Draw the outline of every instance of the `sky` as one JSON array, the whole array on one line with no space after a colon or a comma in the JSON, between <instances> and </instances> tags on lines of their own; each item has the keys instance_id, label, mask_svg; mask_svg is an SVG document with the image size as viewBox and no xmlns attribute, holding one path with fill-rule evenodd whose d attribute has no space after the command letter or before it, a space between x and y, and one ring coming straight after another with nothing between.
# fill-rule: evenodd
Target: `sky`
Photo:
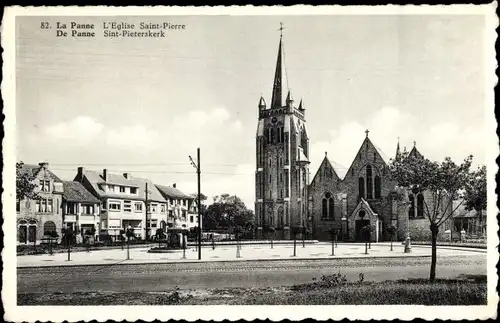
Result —
<instances>
[{"instance_id":1,"label":"sky","mask_svg":"<svg viewBox=\"0 0 500 323\"><path fill-rule=\"evenodd\" d=\"M16 20L16 158L26 163L48 162L54 173L65 180L73 180L79 165L94 170L106 168L111 172L131 172L133 176L148 178L161 185L173 185L187 193L196 193L196 173L189 161L189 155L196 159L196 148L201 148L202 192L211 198L224 193L239 195L250 209L254 208L255 140L260 95L270 102L279 38L279 22L284 23L283 38L288 85L296 102L303 98L310 139L312 179L327 150L329 159L341 170L347 170L364 138L366 128L373 143L389 158L393 157L399 136L401 147L413 148L414 140L420 153L438 162L448 156L459 162L471 153L476 164L486 164L485 117L491 113L485 103L484 59L484 17L477 15L347 15L325 16L219 16L121 17L116 20L130 23L166 21L186 25L186 29L168 32L165 38L148 39L144 38L113 39L102 37L102 22L114 18L84 17L23 17ZM55 38L55 30L40 29L40 23L46 21L55 26L56 22L96 23L97 37L89 39Z\"/></svg>"}]
</instances>

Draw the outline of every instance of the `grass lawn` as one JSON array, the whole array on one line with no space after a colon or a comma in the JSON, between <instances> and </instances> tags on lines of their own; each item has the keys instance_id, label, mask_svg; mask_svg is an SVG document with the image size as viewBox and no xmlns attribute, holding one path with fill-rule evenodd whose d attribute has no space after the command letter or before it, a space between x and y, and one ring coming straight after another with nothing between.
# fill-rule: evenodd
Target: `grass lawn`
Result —
<instances>
[{"instance_id":1,"label":"grass lawn","mask_svg":"<svg viewBox=\"0 0 500 323\"><path fill-rule=\"evenodd\" d=\"M353 282L348 281L340 275L324 276L310 283L288 287L270 288L233 288L198 290L172 290L159 293L140 292L128 293L87 292L66 294L60 293L39 293L19 294L17 299L18 305L387 305L391 304L398 305L485 305L487 298L486 276L471 276L453 280L437 280L431 284L428 280L418 279L378 282L364 282L361 276L359 281Z\"/></svg>"}]
</instances>

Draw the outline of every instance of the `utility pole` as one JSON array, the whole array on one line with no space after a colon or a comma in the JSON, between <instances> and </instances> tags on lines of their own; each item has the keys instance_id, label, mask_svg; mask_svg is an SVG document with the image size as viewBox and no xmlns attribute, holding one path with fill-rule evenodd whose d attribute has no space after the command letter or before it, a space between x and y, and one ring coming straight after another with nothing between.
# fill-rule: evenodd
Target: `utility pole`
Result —
<instances>
[{"instance_id":1,"label":"utility pole","mask_svg":"<svg viewBox=\"0 0 500 323\"><path fill-rule=\"evenodd\" d=\"M151 220L149 216L148 218L148 196L149 192L148 188L148 184L146 181L145 188L145 203L146 221L146 239L149 240L150 236Z\"/></svg>"},{"instance_id":2,"label":"utility pole","mask_svg":"<svg viewBox=\"0 0 500 323\"><path fill-rule=\"evenodd\" d=\"M191 163L196 170L197 171L198 193L197 203L198 217L198 228L197 233L198 237L198 260L201 260L201 178L200 157L200 148L197 148L197 159L196 163L192 158L193 157L189 156Z\"/></svg>"}]
</instances>

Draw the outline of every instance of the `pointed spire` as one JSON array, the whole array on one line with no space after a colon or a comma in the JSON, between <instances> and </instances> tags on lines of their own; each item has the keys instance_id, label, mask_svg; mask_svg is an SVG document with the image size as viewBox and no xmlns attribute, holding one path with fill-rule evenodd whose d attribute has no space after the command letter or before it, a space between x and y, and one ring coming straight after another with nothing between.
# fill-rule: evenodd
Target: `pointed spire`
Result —
<instances>
[{"instance_id":1,"label":"pointed spire","mask_svg":"<svg viewBox=\"0 0 500 323\"><path fill-rule=\"evenodd\" d=\"M400 148L400 141L399 143L400 138L398 137L397 147L396 152L396 157L399 157L401 155Z\"/></svg>"},{"instance_id":2,"label":"pointed spire","mask_svg":"<svg viewBox=\"0 0 500 323\"><path fill-rule=\"evenodd\" d=\"M301 98L298 109L302 111L303 109L304 111L303 105L303 101Z\"/></svg>"},{"instance_id":3,"label":"pointed spire","mask_svg":"<svg viewBox=\"0 0 500 323\"><path fill-rule=\"evenodd\" d=\"M263 97L264 96L261 96L259 102L259 108L261 109L265 109L266 107L266 103Z\"/></svg>"},{"instance_id":4,"label":"pointed spire","mask_svg":"<svg viewBox=\"0 0 500 323\"><path fill-rule=\"evenodd\" d=\"M271 108L281 108L283 105L283 96L284 92L287 88L286 79L286 71L284 71L284 65L285 63L283 58L284 54L283 46L282 41L282 35L283 25L281 22L280 27L280 39L277 59L273 87L271 104Z\"/></svg>"},{"instance_id":5,"label":"pointed spire","mask_svg":"<svg viewBox=\"0 0 500 323\"><path fill-rule=\"evenodd\" d=\"M290 91L289 90L286 98L286 106L291 107L293 102L295 101L293 99Z\"/></svg>"}]
</instances>

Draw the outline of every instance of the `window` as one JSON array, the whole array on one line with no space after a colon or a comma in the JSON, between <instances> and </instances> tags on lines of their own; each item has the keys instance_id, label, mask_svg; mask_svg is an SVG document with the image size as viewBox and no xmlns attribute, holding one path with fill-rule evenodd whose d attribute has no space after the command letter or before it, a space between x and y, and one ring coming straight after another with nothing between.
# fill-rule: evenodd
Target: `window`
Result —
<instances>
[{"instance_id":1,"label":"window","mask_svg":"<svg viewBox=\"0 0 500 323\"><path fill-rule=\"evenodd\" d=\"M151 222L151 226L152 228L156 228L158 223L158 220L156 219L152 219Z\"/></svg>"},{"instance_id":2,"label":"window","mask_svg":"<svg viewBox=\"0 0 500 323\"><path fill-rule=\"evenodd\" d=\"M423 218L424 216L424 197L421 193L417 195L417 217L419 218Z\"/></svg>"},{"instance_id":3,"label":"window","mask_svg":"<svg viewBox=\"0 0 500 323\"><path fill-rule=\"evenodd\" d=\"M16 212L20 212L20 201L18 198L16 201Z\"/></svg>"},{"instance_id":4,"label":"window","mask_svg":"<svg viewBox=\"0 0 500 323\"><path fill-rule=\"evenodd\" d=\"M136 195L137 193L137 188L133 187L131 187L130 190L130 194L132 194Z\"/></svg>"},{"instance_id":5,"label":"window","mask_svg":"<svg viewBox=\"0 0 500 323\"><path fill-rule=\"evenodd\" d=\"M52 199L48 199L47 202L47 211L48 213L52 213L53 211L53 201Z\"/></svg>"},{"instance_id":6,"label":"window","mask_svg":"<svg viewBox=\"0 0 500 323\"><path fill-rule=\"evenodd\" d=\"M280 173L280 183L284 182L283 181L283 175L284 174Z\"/></svg>"},{"instance_id":7,"label":"window","mask_svg":"<svg viewBox=\"0 0 500 323\"><path fill-rule=\"evenodd\" d=\"M94 213L94 205L86 204L88 205L82 205L83 210L83 214L93 215Z\"/></svg>"},{"instance_id":8,"label":"window","mask_svg":"<svg viewBox=\"0 0 500 323\"><path fill-rule=\"evenodd\" d=\"M271 144L274 144L275 142L275 128L271 128Z\"/></svg>"},{"instance_id":9,"label":"window","mask_svg":"<svg viewBox=\"0 0 500 323\"><path fill-rule=\"evenodd\" d=\"M362 197L363 199L365 195L364 194L365 191L364 186L364 179L363 177L359 177L358 182L358 193L360 200Z\"/></svg>"},{"instance_id":10,"label":"window","mask_svg":"<svg viewBox=\"0 0 500 323\"><path fill-rule=\"evenodd\" d=\"M327 219L328 217L328 202L327 198L323 198L322 203L322 219Z\"/></svg>"},{"instance_id":11,"label":"window","mask_svg":"<svg viewBox=\"0 0 500 323\"><path fill-rule=\"evenodd\" d=\"M169 210L168 212L168 216L171 217L173 217L173 210Z\"/></svg>"},{"instance_id":12,"label":"window","mask_svg":"<svg viewBox=\"0 0 500 323\"><path fill-rule=\"evenodd\" d=\"M185 221L186 221L187 217L187 211L186 210L182 210L182 220Z\"/></svg>"},{"instance_id":13,"label":"window","mask_svg":"<svg viewBox=\"0 0 500 323\"><path fill-rule=\"evenodd\" d=\"M269 130L270 130L268 127L266 130L265 128L265 133L266 143L269 144L270 142Z\"/></svg>"},{"instance_id":14,"label":"window","mask_svg":"<svg viewBox=\"0 0 500 323\"><path fill-rule=\"evenodd\" d=\"M127 212L132 212L132 202L130 201L124 201L124 211Z\"/></svg>"},{"instance_id":15,"label":"window","mask_svg":"<svg viewBox=\"0 0 500 323\"><path fill-rule=\"evenodd\" d=\"M410 205L408 212L408 216L411 220L411 218L415 218L415 204L414 197L413 195L409 195L409 199Z\"/></svg>"},{"instance_id":16,"label":"window","mask_svg":"<svg viewBox=\"0 0 500 323\"><path fill-rule=\"evenodd\" d=\"M269 174L269 183L272 183L272 176L273 175Z\"/></svg>"},{"instance_id":17,"label":"window","mask_svg":"<svg viewBox=\"0 0 500 323\"><path fill-rule=\"evenodd\" d=\"M151 212L153 213L157 213L158 204L154 203L155 204L151 204Z\"/></svg>"},{"instance_id":18,"label":"window","mask_svg":"<svg viewBox=\"0 0 500 323\"><path fill-rule=\"evenodd\" d=\"M326 192L322 201L322 220L333 220L334 218L334 200L332 195L330 192Z\"/></svg>"},{"instance_id":19,"label":"window","mask_svg":"<svg viewBox=\"0 0 500 323\"><path fill-rule=\"evenodd\" d=\"M108 191L113 192L115 191L115 186L113 185L109 185L108 187Z\"/></svg>"},{"instance_id":20,"label":"window","mask_svg":"<svg viewBox=\"0 0 500 323\"><path fill-rule=\"evenodd\" d=\"M50 180L40 180L39 184L40 186L40 190L44 192L49 192L50 190Z\"/></svg>"},{"instance_id":21,"label":"window","mask_svg":"<svg viewBox=\"0 0 500 323\"><path fill-rule=\"evenodd\" d=\"M108 202L108 207L109 211L120 211L121 209L121 203L119 202Z\"/></svg>"},{"instance_id":22,"label":"window","mask_svg":"<svg viewBox=\"0 0 500 323\"><path fill-rule=\"evenodd\" d=\"M190 218L190 223L193 223L194 221L194 216L191 215Z\"/></svg>"},{"instance_id":23,"label":"window","mask_svg":"<svg viewBox=\"0 0 500 323\"><path fill-rule=\"evenodd\" d=\"M289 179L288 172L289 171L285 170L285 197L288 197L289 195L289 189L288 184L289 186Z\"/></svg>"},{"instance_id":24,"label":"window","mask_svg":"<svg viewBox=\"0 0 500 323\"><path fill-rule=\"evenodd\" d=\"M161 213L165 213L166 211L166 209L165 204L161 204Z\"/></svg>"},{"instance_id":25,"label":"window","mask_svg":"<svg viewBox=\"0 0 500 323\"><path fill-rule=\"evenodd\" d=\"M44 235L50 235L52 232L56 232L56 226L53 221L48 221L44 223Z\"/></svg>"},{"instance_id":26,"label":"window","mask_svg":"<svg viewBox=\"0 0 500 323\"><path fill-rule=\"evenodd\" d=\"M268 163L269 167L273 166L272 165L272 161L271 158L269 158Z\"/></svg>"},{"instance_id":27,"label":"window","mask_svg":"<svg viewBox=\"0 0 500 323\"><path fill-rule=\"evenodd\" d=\"M36 212L41 212L41 200L36 200Z\"/></svg>"},{"instance_id":28,"label":"window","mask_svg":"<svg viewBox=\"0 0 500 323\"><path fill-rule=\"evenodd\" d=\"M377 199L381 198L381 179L378 175L376 176L375 177L375 198Z\"/></svg>"},{"instance_id":29,"label":"window","mask_svg":"<svg viewBox=\"0 0 500 323\"><path fill-rule=\"evenodd\" d=\"M120 193L125 193L125 187L124 186L120 186L119 189Z\"/></svg>"},{"instance_id":30,"label":"window","mask_svg":"<svg viewBox=\"0 0 500 323\"><path fill-rule=\"evenodd\" d=\"M45 199L41 201L41 211L39 212L46 212L47 210L47 199L46 201Z\"/></svg>"},{"instance_id":31,"label":"window","mask_svg":"<svg viewBox=\"0 0 500 323\"><path fill-rule=\"evenodd\" d=\"M281 188L280 193L280 198L283 198L283 191Z\"/></svg>"},{"instance_id":32,"label":"window","mask_svg":"<svg viewBox=\"0 0 500 323\"><path fill-rule=\"evenodd\" d=\"M136 202L135 205L135 211L138 212L142 212L143 208L141 207L143 206L142 202Z\"/></svg>"},{"instance_id":33,"label":"window","mask_svg":"<svg viewBox=\"0 0 500 323\"><path fill-rule=\"evenodd\" d=\"M372 179L373 181L372 174L372 167L371 165L367 165L366 170L367 181L366 185L366 189L367 193L366 192L367 199L372 199L373 197L373 186Z\"/></svg>"}]
</instances>

